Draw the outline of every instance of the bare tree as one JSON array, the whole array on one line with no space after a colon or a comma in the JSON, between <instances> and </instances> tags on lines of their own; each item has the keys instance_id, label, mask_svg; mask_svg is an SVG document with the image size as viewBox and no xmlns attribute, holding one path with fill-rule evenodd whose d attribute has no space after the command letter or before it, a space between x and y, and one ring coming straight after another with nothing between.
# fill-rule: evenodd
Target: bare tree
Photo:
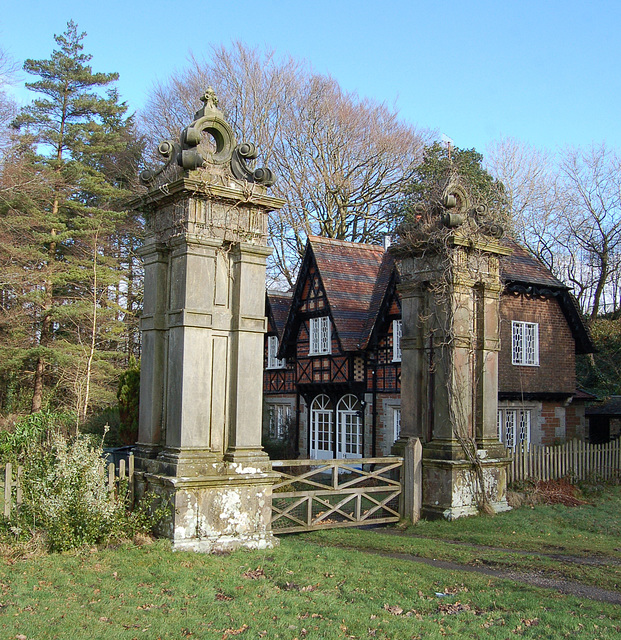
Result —
<instances>
[{"instance_id":1,"label":"bare tree","mask_svg":"<svg viewBox=\"0 0 621 640\"><path fill-rule=\"evenodd\" d=\"M559 236L562 213L559 178L553 162L552 154L545 150L541 150L512 138L503 138L490 144L486 150L485 163L490 172L502 182L505 188L505 195L513 222L512 226L518 240L522 243L554 272L558 270L556 260L559 256L557 242Z\"/></svg>"},{"instance_id":2,"label":"bare tree","mask_svg":"<svg viewBox=\"0 0 621 640\"><path fill-rule=\"evenodd\" d=\"M17 113L17 105L7 92L7 87L14 82L17 71L17 66L14 61L4 49L0 48L0 148L5 147L9 139L8 126Z\"/></svg>"},{"instance_id":3,"label":"bare tree","mask_svg":"<svg viewBox=\"0 0 621 640\"><path fill-rule=\"evenodd\" d=\"M608 148L603 143L584 149L567 149L561 156L560 169L566 188L567 203L565 211L570 242L578 250L571 253L581 257L583 270L591 274L588 303L591 318L596 318L602 309L606 310L604 302L613 274L618 274L621 262L621 159L618 153ZM611 311L618 308L618 301L610 300Z\"/></svg>"},{"instance_id":4,"label":"bare tree","mask_svg":"<svg viewBox=\"0 0 621 640\"><path fill-rule=\"evenodd\" d=\"M603 311L613 311L619 308L619 282L621 278L621 163L618 153L603 145L594 145L585 149L567 148L555 154L541 150L512 139L503 139L489 146L486 160L491 172L504 183L518 238L562 280L572 287L584 313L594 318Z\"/></svg>"},{"instance_id":5,"label":"bare tree","mask_svg":"<svg viewBox=\"0 0 621 640\"><path fill-rule=\"evenodd\" d=\"M209 84L216 88L222 108L240 140L256 142L264 162L280 176L273 191L287 200L285 207L270 220L270 235L274 250L273 275L292 286L307 235L311 234L362 242L375 242L393 226L395 217L394 203L421 157L423 145L430 138L429 134L399 120L396 111L381 103L343 91L334 78L314 73L306 62L277 57L273 52L250 48L238 42L228 47L213 47L209 61L192 60L190 68L155 86L142 119L145 130L154 143L176 134L191 120L199 97Z\"/></svg>"}]
</instances>

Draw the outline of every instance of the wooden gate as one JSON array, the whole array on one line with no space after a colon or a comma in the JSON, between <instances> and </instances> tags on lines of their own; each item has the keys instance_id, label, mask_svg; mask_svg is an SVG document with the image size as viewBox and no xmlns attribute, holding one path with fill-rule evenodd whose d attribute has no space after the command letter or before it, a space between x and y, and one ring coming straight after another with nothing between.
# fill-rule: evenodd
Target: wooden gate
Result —
<instances>
[{"instance_id":1,"label":"wooden gate","mask_svg":"<svg viewBox=\"0 0 621 640\"><path fill-rule=\"evenodd\" d=\"M397 522L400 518L399 502L402 491L401 481L403 458L394 456L375 458L316 460L286 460L272 461L272 469L280 475L280 480L273 486L272 505L272 529L275 534L306 531L329 528L346 527Z\"/></svg>"}]
</instances>

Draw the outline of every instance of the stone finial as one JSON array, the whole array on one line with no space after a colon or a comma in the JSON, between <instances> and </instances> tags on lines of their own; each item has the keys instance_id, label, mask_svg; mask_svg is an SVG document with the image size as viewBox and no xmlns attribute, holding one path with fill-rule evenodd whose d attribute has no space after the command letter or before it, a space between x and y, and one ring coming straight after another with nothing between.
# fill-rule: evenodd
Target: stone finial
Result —
<instances>
[{"instance_id":1,"label":"stone finial","mask_svg":"<svg viewBox=\"0 0 621 640\"><path fill-rule=\"evenodd\" d=\"M229 171L238 180L268 186L274 185L275 176L271 170L266 168L251 169L247 165L247 161L256 159L257 153L254 143L244 143L237 145L233 131L223 114L218 108L218 99L213 87L209 86L200 99L204 105L195 115L195 120L182 131L179 142L168 140L161 143L158 147L158 152L166 159L166 163L157 171L147 169L140 174L141 183L148 185L169 166L176 165L187 171L193 171L201 167L205 168L219 166ZM204 133L210 134L215 144L215 151L204 151L199 149Z\"/></svg>"},{"instance_id":2,"label":"stone finial","mask_svg":"<svg viewBox=\"0 0 621 640\"><path fill-rule=\"evenodd\" d=\"M216 95L215 91L211 85L209 85L206 91L200 99L204 104L205 108L214 109L218 107L218 99Z\"/></svg>"}]
</instances>

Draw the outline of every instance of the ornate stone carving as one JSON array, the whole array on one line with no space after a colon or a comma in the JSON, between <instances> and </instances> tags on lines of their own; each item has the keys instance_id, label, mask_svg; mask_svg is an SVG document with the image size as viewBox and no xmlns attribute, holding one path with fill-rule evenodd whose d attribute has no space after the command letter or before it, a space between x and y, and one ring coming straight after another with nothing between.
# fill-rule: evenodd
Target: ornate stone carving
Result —
<instances>
[{"instance_id":1,"label":"ornate stone carving","mask_svg":"<svg viewBox=\"0 0 621 640\"><path fill-rule=\"evenodd\" d=\"M158 147L159 154L166 159L166 163L157 170L147 169L141 173L140 179L143 184L150 184L158 176L171 166L179 166L185 171L193 171L199 168L218 167L229 168L233 176L239 180L269 186L274 185L275 177L272 171L266 168L251 169L247 166L246 161L256 159L257 153L255 145L251 143L244 143L237 145L232 128L224 118L223 113L217 108L218 100L212 87L209 87L201 99L203 106L195 115L195 120L182 131L179 142L171 140L163 141ZM215 149L209 150L199 149L205 133L212 137Z\"/></svg>"}]
</instances>

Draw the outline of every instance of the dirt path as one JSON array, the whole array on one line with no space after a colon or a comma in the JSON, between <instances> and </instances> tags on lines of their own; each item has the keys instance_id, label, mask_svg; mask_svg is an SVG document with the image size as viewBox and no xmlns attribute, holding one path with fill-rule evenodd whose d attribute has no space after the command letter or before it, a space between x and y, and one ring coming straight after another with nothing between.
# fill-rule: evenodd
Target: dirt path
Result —
<instances>
[{"instance_id":1,"label":"dirt path","mask_svg":"<svg viewBox=\"0 0 621 640\"><path fill-rule=\"evenodd\" d=\"M554 552L534 551L501 547L494 547L456 540L446 539L432 539L425 536L414 535L407 533L403 533L397 530L385 528L377 531L381 531L381 533L406 538L415 538L419 540L428 540L432 543L438 541L454 545L461 546L484 551L490 551L501 552L525 556L546 558L575 564L591 566L604 566L608 565L621 566L621 560L613 557L600 557L574 556Z\"/></svg>"},{"instance_id":2,"label":"dirt path","mask_svg":"<svg viewBox=\"0 0 621 640\"><path fill-rule=\"evenodd\" d=\"M505 579L537 587L551 589L566 594L603 602L621 605L621 592L612 591L572 581L550 578L534 572L521 572L510 570L495 569L483 566L469 565L420 557L405 553L390 552L354 547L346 547L361 553L365 553L417 563L423 564L452 571L462 571L475 573L499 579ZM565 561L575 561L584 564L594 564L587 558L568 556L561 556L527 551L523 552L510 549L496 549L510 553L522 553L530 555L546 556ZM460 542L461 545L488 550L492 548L479 545L472 545ZM597 559L600 564L602 559ZM398 531L394 535L400 535ZM386 533L386 529L381 532Z\"/></svg>"}]
</instances>

